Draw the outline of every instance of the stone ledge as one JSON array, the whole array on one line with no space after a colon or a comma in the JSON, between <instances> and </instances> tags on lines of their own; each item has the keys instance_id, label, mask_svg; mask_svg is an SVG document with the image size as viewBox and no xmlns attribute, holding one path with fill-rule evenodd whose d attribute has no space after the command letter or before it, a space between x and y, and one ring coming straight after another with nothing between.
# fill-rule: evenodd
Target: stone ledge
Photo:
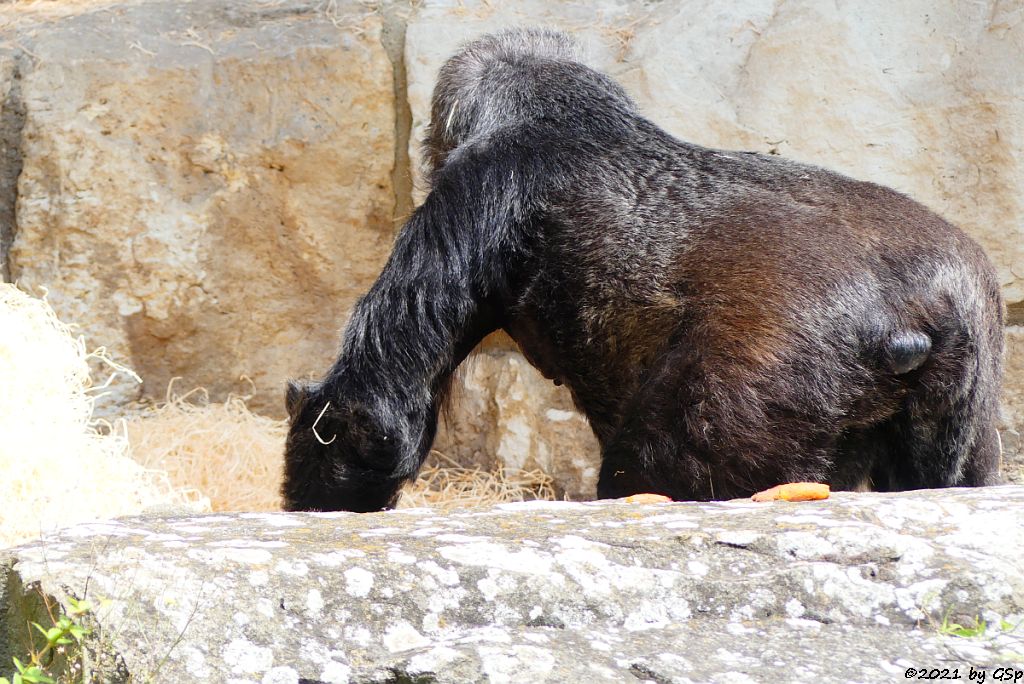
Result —
<instances>
[{"instance_id":1,"label":"stone ledge","mask_svg":"<svg viewBox=\"0 0 1024 684\"><path fill-rule=\"evenodd\" d=\"M839 494L825 502L797 504L685 503L639 506L613 502L536 502L445 514L422 509L374 514L249 514L134 518L70 528L51 538L9 550L8 602L0 651L14 650L21 631L12 616L32 613L33 588L60 600L71 594L110 601L99 612L91 646L103 662L121 662L121 673L107 673L102 681L159 674L159 681L299 682L476 681L621 681L632 676L657 681L707 680L723 672L772 673L837 681L895 676L908 667L994 667L1024 654L1024 627L1007 633L994 626L982 640L941 636L942 620L1017 624L1024 619L1024 486L887 494Z\"/></svg>"}]
</instances>

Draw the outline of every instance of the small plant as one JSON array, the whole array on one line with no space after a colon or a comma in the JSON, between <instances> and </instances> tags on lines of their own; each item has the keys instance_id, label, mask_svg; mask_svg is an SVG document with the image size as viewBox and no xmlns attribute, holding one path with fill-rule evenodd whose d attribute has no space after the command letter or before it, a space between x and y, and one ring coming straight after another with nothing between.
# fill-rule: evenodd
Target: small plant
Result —
<instances>
[{"instance_id":1,"label":"small plant","mask_svg":"<svg viewBox=\"0 0 1024 684\"><path fill-rule=\"evenodd\" d=\"M979 638L985 635L987 628L987 624L979 617L974 617L974 624L969 626L964 626L949 620L949 613L947 612L939 629L939 633L946 636L955 636L965 638Z\"/></svg>"},{"instance_id":2,"label":"small plant","mask_svg":"<svg viewBox=\"0 0 1024 684\"><path fill-rule=\"evenodd\" d=\"M92 605L88 600L78 600L70 596L67 600L71 610L55 617L49 599L45 602L53 627L47 628L33 621L30 626L43 635L45 643L38 648L33 642L30 646L28 662L24 663L15 656L13 662L16 670L10 678L0 676L0 684L57 684L53 676L70 675L73 680L73 673L59 673L52 671L56 655L64 656L59 662L65 663L72 662L71 669L76 670L79 666L78 659L79 653L69 654L68 646L78 647L84 637L91 631L78 622L93 610Z\"/></svg>"},{"instance_id":3,"label":"small plant","mask_svg":"<svg viewBox=\"0 0 1024 684\"><path fill-rule=\"evenodd\" d=\"M950 621L949 616L952 609L945 614L942 623L938 628L938 632L945 636L955 636L965 638L980 638L986 636L989 625L979 617L974 617L974 624L966 626ZM1015 632L1024 622L1014 624L1004 619L999 621L998 628L994 632L1007 634Z\"/></svg>"}]
</instances>

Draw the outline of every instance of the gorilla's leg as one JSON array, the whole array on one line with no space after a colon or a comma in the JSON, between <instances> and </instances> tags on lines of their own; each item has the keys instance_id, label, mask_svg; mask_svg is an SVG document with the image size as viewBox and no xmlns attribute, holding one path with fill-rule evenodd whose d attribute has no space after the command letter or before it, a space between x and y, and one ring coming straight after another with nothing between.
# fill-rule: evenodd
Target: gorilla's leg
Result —
<instances>
[{"instance_id":1,"label":"gorilla's leg","mask_svg":"<svg viewBox=\"0 0 1024 684\"><path fill-rule=\"evenodd\" d=\"M986 400L976 400L972 392L949 404L946 396L931 394L912 398L903 412L893 418L890 432L892 438L890 463L877 463L875 478L881 490L898 490L998 484L1000 449L996 423L996 409Z\"/></svg>"},{"instance_id":2,"label":"gorilla's leg","mask_svg":"<svg viewBox=\"0 0 1024 684\"><path fill-rule=\"evenodd\" d=\"M678 500L709 500L742 497L781 483L797 481L827 482L836 439L813 424L815 417L766 416L763 403L751 400L751 394L728 376L739 369L720 357L710 364L693 351L694 346L683 342L666 354L634 398L617 433L604 446L598 490L599 498L615 498L643 492L663 494Z\"/></svg>"},{"instance_id":3,"label":"gorilla's leg","mask_svg":"<svg viewBox=\"0 0 1024 684\"><path fill-rule=\"evenodd\" d=\"M689 444L681 443L673 422L681 422L683 413L697 401L696 381L697 359L678 347L670 352L651 371L650 376L631 402L622 424L609 442L603 445L602 462L597 491L599 498L617 498L638 493L658 493L681 499L711 499L709 472ZM678 382L670 383L668 375L674 375Z\"/></svg>"},{"instance_id":4,"label":"gorilla's leg","mask_svg":"<svg viewBox=\"0 0 1024 684\"><path fill-rule=\"evenodd\" d=\"M877 478L885 489L897 490L995 484L999 479L1000 448L997 427L999 408L999 385L1002 330L973 319L974 310L963 313L948 312L935 323L931 332L935 345L929 360L921 367L918 376L908 378L909 392L900 410L891 420L891 458Z\"/></svg>"},{"instance_id":5,"label":"gorilla's leg","mask_svg":"<svg viewBox=\"0 0 1024 684\"><path fill-rule=\"evenodd\" d=\"M974 448L963 468L962 479L958 484L964 486L982 486L998 484L1002 483L1001 466L1002 456L1001 441L994 419L981 429L981 433L977 435Z\"/></svg>"}]
</instances>

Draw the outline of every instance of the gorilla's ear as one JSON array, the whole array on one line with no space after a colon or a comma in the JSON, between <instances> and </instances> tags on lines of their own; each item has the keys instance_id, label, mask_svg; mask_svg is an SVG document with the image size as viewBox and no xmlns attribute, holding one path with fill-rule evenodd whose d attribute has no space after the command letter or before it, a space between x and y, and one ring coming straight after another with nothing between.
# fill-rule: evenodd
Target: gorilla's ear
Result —
<instances>
[{"instance_id":1,"label":"gorilla's ear","mask_svg":"<svg viewBox=\"0 0 1024 684\"><path fill-rule=\"evenodd\" d=\"M299 413L306 402L309 391L309 384L301 381L290 380L287 382L285 400L286 408L290 418L294 420Z\"/></svg>"}]
</instances>

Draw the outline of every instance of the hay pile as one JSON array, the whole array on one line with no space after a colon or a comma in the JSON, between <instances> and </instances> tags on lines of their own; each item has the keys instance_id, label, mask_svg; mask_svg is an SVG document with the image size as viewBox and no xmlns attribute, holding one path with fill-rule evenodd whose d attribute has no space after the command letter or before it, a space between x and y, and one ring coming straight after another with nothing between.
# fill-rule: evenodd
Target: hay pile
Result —
<instances>
[{"instance_id":1,"label":"hay pile","mask_svg":"<svg viewBox=\"0 0 1024 684\"><path fill-rule=\"evenodd\" d=\"M146 467L166 472L174 486L197 489L208 497L213 511L265 511L280 510L280 490L282 459L287 423L258 415L248 409L245 397L231 396L224 403L210 402L204 389L196 389L182 395L175 395L172 382L165 402L148 408L126 422L132 458Z\"/></svg>"},{"instance_id":2,"label":"hay pile","mask_svg":"<svg viewBox=\"0 0 1024 684\"><path fill-rule=\"evenodd\" d=\"M127 440L123 430L109 425L109 434L102 434L92 415L93 400L89 359L104 358L102 354L87 354L84 341L58 320L46 302L23 293L11 284L0 283L0 475L0 548L34 538L41 533L75 523L137 513L153 506L203 505L196 492L173 489L163 473L149 471L127 457Z\"/></svg>"}]
</instances>

